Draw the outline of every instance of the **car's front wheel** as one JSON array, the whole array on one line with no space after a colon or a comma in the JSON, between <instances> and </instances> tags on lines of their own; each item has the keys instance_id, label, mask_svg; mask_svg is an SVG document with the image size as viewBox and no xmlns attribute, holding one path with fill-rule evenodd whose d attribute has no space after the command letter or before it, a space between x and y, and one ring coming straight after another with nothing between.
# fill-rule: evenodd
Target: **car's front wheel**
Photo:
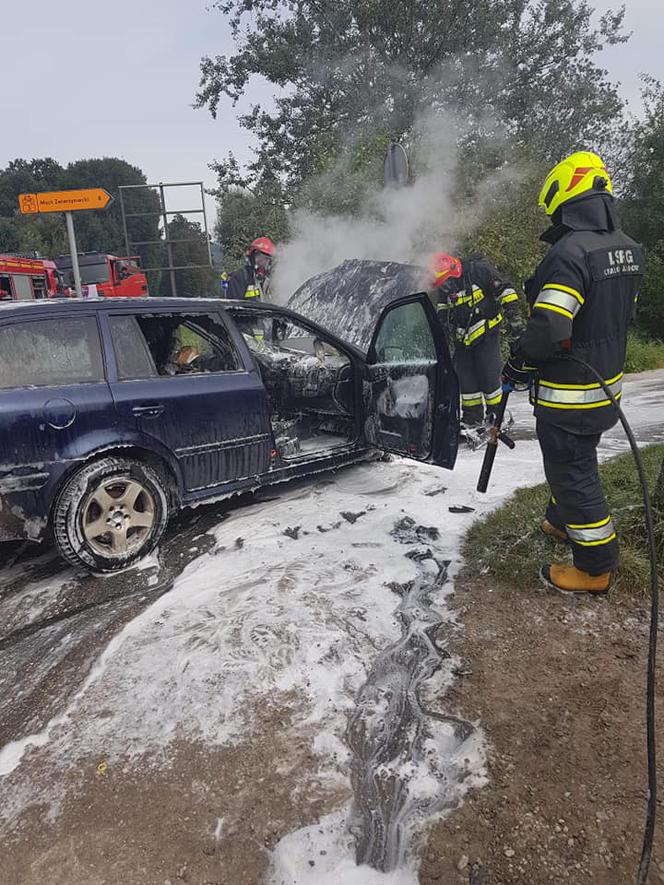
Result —
<instances>
[{"instance_id":1,"label":"car's front wheel","mask_svg":"<svg viewBox=\"0 0 664 885\"><path fill-rule=\"evenodd\" d=\"M53 533L59 553L70 563L98 572L111 572L127 567L147 555L158 544L169 518L168 494L165 481L155 469L138 461L116 457L107 457L85 465L66 482L56 501L53 514Z\"/></svg>"}]
</instances>

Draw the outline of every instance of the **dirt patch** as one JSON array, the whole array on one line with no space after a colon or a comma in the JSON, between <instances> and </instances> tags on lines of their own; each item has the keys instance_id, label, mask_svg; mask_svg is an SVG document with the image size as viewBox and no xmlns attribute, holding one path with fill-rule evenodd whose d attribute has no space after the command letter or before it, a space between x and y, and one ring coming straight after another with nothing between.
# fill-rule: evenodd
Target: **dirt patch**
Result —
<instances>
[{"instance_id":1,"label":"dirt patch","mask_svg":"<svg viewBox=\"0 0 664 885\"><path fill-rule=\"evenodd\" d=\"M647 616L645 603L570 599L545 591L515 591L461 580L452 601L463 624L463 632L451 641L464 663L447 700L465 719L480 719L490 745L488 786L468 796L464 806L430 831L420 873L421 885L464 883L475 885L536 885L562 882L619 885L635 881L641 846L646 797L645 760L645 675L647 644ZM664 882L664 823L660 811L650 882ZM664 689L660 667L658 729L664 734Z\"/></svg>"},{"instance_id":2,"label":"dirt patch","mask_svg":"<svg viewBox=\"0 0 664 885\"><path fill-rule=\"evenodd\" d=\"M80 762L76 777L78 784L73 790L70 780L58 818L50 821L42 809L30 809L2 841L2 885L184 885L258 885L269 863L269 851L288 833L319 818L348 799L348 793L315 780L317 761L306 738L293 737L288 709L297 710L300 705L294 697L274 698L274 706L252 709L250 713L254 726L251 740L218 749L195 743L181 743L170 748L167 758L144 760L142 764L104 761L103 755ZM53 777L44 771L33 776Z\"/></svg>"}]
</instances>

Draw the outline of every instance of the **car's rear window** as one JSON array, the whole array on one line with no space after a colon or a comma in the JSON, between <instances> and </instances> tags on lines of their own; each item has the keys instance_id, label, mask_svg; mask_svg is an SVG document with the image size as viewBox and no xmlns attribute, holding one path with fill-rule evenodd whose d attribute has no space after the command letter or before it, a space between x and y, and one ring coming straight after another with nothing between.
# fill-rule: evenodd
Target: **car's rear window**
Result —
<instances>
[{"instance_id":1,"label":"car's rear window","mask_svg":"<svg viewBox=\"0 0 664 885\"><path fill-rule=\"evenodd\" d=\"M42 321L27 321L0 326L0 389L37 386L57 386L100 381L104 379L103 361L96 319L92 317L70 317L64 318L60 317Z\"/></svg>"}]
</instances>

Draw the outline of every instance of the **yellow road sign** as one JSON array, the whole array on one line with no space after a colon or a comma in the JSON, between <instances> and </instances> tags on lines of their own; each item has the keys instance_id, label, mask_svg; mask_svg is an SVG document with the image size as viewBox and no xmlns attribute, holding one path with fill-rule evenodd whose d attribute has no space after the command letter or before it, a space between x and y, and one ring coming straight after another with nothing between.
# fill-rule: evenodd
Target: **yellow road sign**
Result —
<instances>
[{"instance_id":1,"label":"yellow road sign","mask_svg":"<svg viewBox=\"0 0 664 885\"><path fill-rule=\"evenodd\" d=\"M81 210L96 210L106 208L113 198L104 188L71 190L55 192L45 192L34 194L19 194L19 206L21 214L30 214L56 212L67 212Z\"/></svg>"},{"instance_id":2,"label":"yellow road sign","mask_svg":"<svg viewBox=\"0 0 664 885\"><path fill-rule=\"evenodd\" d=\"M20 212L23 214L34 214L39 212L39 209L36 194L20 194L19 199Z\"/></svg>"}]
</instances>

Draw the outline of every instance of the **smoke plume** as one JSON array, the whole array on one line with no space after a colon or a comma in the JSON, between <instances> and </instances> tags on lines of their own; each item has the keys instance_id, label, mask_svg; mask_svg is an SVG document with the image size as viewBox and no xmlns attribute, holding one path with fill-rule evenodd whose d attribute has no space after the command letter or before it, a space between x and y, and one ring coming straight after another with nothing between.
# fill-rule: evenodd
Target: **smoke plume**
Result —
<instances>
[{"instance_id":1,"label":"smoke plume","mask_svg":"<svg viewBox=\"0 0 664 885\"><path fill-rule=\"evenodd\" d=\"M327 214L299 209L292 212L290 220L291 241L280 245L278 262L275 268L271 298L283 304L301 284L314 275L331 269L346 259L365 259L423 264L433 251L456 249L463 235L477 222L481 206L485 205L492 188L510 174L506 169L490 177L481 187L481 199L476 195L470 205L464 200L461 207L454 198L460 166L461 144L467 130L455 116L439 113L420 119L415 128L410 154L416 166L411 185L399 189L383 190L373 181L364 185L360 211L353 214ZM337 169L328 174L331 183L339 173ZM319 182L323 190L327 183Z\"/></svg>"}]
</instances>

